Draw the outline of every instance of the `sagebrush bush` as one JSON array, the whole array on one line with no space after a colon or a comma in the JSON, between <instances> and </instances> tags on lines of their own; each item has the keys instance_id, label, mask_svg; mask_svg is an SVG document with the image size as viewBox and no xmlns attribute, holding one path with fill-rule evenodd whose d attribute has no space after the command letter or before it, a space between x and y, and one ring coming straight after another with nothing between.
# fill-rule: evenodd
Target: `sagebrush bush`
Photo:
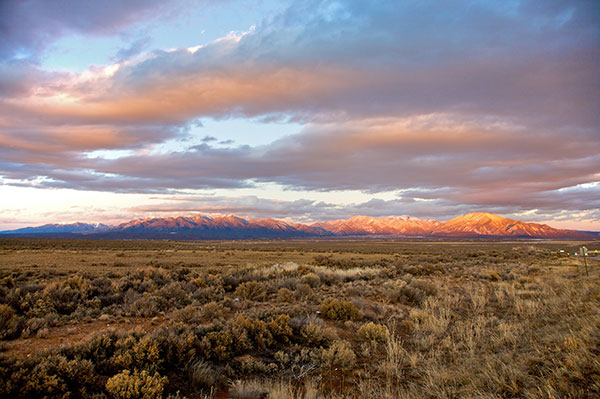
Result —
<instances>
[{"instance_id":1,"label":"sagebrush bush","mask_svg":"<svg viewBox=\"0 0 600 399\"><path fill-rule=\"evenodd\" d=\"M200 323L204 319L202 311L198 306L190 305L178 310L173 313L173 318L178 321L189 324L195 324Z\"/></svg>"},{"instance_id":2,"label":"sagebrush bush","mask_svg":"<svg viewBox=\"0 0 600 399\"><path fill-rule=\"evenodd\" d=\"M410 306L416 306L420 305L430 296L435 296L437 293L437 288L432 284L426 281L418 280L412 280L400 287L393 288L388 296L391 302L398 303Z\"/></svg>"},{"instance_id":3,"label":"sagebrush bush","mask_svg":"<svg viewBox=\"0 0 600 399\"><path fill-rule=\"evenodd\" d=\"M202 318L206 320L210 320L218 318L223 317L223 307L215 302L213 301L206 304L202 307L201 312Z\"/></svg>"},{"instance_id":4,"label":"sagebrush bush","mask_svg":"<svg viewBox=\"0 0 600 399\"><path fill-rule=\"evenodd\" d=\"M220 376L219 372L213 368L211 364L206 361L201 359L191 364L188 368L188 375L193 386L197 388L209 388L215 385L219 382Z\"/></svg>"},{"instance_id":5,"label":"sagebrush bush","mask_svg":"<svg viewBox=\"0 0 600 399\"><path fill-rule=\"evenodd\" d=\"M95 377L94 367L91 361L74 359L70 360L64 356L53 353L43 356L33 361L19 361L0 358L0 397L7 398L58 398L83 397L93 385Z\"/></svg>"},{"instance_id":6,"label":"sagebrush bush","mask_svg":"<svg viewBox=\"0 0 600 399\"><path fill-rule=\"evenodd\" d=\"M351 320L360 320L362 316L358 309L350 302L345 302L334 300L325 300L321 306L321 311L326 318L333 320L338 320L342 321Z\"/></svg>"},{"instance_id":7,"label":"sagebrush bush","mask_svg":"<svg viewBox=\"0 0 600 399\"><path fill-rule=\"evenodd\" d=\"M301 279L302 283L310 285L313 288L318 287L321 283L321 278L316 274L312 272L311 272L304 275L303 275Z\"/></svg>"},{"instance_id":8,"label":"sagebrush bush","mask_svg":"<svg viewBox=\"0 0 600 399\"><path fill-rule=\"evenodd\" d=\"M388 340L389 336L389 331L387 326L370 322L365 324L364 324L359 328L357 332L360 337L368 341L373 341L377 342L384 343Z\"/></svg>"},{"instance_id":9,"label":"sagebrush bush","mask_svg":"<svg viewBox=\"0 0 600 399\"><path fill-rule=\"evenodd\" d=\"M111 396L116 399L154 399L162 397L163 390L165 385L168 381L167 377L162 377L157 373L150 375L146 370L130 372L129 370L125 370L120 373L110 378L106 384L106 389Z\"/></svg>"},{"instance_id":10,"label":"sagebrush bush","mask_svg":"<svg viewBox=\"0 0 600 399\"><path fill-rule=\"evenodd\" d=\"M350 344L344 340L337 340L327 349L323 349L322 356L323 367L330 369L337 368L342 369L342 371L350 371L355 366L356 360L356 356Z\"/></svg>"},{"instance_id":11,"label":"sagebrush bush","mask_svg":"<svg viewBox=\"0 0 600 399\"><path fill-rule=\"evenodd\" d=\"M277 301L280 302L293 302L295 298L294 294L290 289L286 288L280 288L277 293Z\"/></svg>"},{"instance_id":12,"label":"sagebrush bush","mask_svg":"<svg viewBox=\"0 0 600 399\"><path fill-rule=\"evenodd\" d=\"M265 299L266 294L265 289L262 283L253 281L249 281L241 284L237 287L234 294L239 297L245 299L255 301L260 301Z\"/></svg>"},{"instance_id":13,"label":"sagebrush bush","mask_svg":"<svg viewBox=\"0 0 600 399\"><path fill-rule=\"evenodd\" d=\"M337 335L333 329L326 327L324 327L316 323L309 321L301 327L300 335L306 344L310 346L321 346L327 344L337 338Z\"/></svg>"},{"instance_id":14,"label":"sagebrush bush","mask_svg":"<svg viewBox=\"0 0 600 399\"><path fill-rule=\"evenodd\" d=\"M19 335L20 320L11 306L0 304L0 340L4 340L14 338Z\"/></svg>"}]
</instances>

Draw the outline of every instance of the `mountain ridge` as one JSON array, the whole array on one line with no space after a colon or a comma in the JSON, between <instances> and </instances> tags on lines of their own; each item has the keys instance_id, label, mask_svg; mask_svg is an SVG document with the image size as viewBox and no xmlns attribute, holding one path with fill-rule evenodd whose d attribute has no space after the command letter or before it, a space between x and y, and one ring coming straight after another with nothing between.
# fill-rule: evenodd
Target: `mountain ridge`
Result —
<instances>
[{"instance_id":1,"label":"mountain ridge","mask_svg":"<svg viewBox=\"0 0 600 399\"><path fill-rule=\"evenodd\" d=\"M1 236L33 236L56 235L79 236L91 238L126 239L227 239L288 238L374 236L429 237L479 238L486 237L507 238L588 239L600 238L599 233L581 232L574 230L557 229L547 225L510 219L489 212L472 212L443 222L433 219L422 219L406 216L375 217L358 215L349 218L308 224L288 222L271 218L251 219L231 214L223 215L198 214L190 216L177 216L153 218L135 219L113 226L101 224L76 223L66 224L50 224L0 232Z\"/></svg>"}]
</instances>

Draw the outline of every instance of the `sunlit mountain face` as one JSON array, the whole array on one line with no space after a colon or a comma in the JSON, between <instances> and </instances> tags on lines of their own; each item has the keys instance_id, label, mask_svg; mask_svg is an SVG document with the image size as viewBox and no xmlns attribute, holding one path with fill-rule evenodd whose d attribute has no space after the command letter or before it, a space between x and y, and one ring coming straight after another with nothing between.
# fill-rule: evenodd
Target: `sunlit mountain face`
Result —
<instances>
[{"instance_id":1,"label":"sunlit mountain face","mask_svg":"<svg viewBox=\"0 0 600 399\"><path fill-rule=\"evenodd\" d=\"M512 238L599 239L600 233L583 232L553 228L545 224L529 223L508 219L489 213L470 213L444 222L430 219L425 220L408 217L386 217L378 218L363 216L355 216L348 219L328 222L319 222L309 225L270 219L247 219L234 215L220 215L212 216L199 214L191 217L150 218L134 220L114 226L81 224L47 225L0 232L0 236L9 237L60 237L83 238L136 239L227 239L279 238L376 237L385 236L390 237L453 238Z\"/></svg>"},{"instance_id":2,"label":"sunlit mountain face","mask_svg":"<svg viewBox=\"0 0 600 399\"><path fill-rule=\"evenodd\" d=\"M173 228L195 230L209 222L197 218L197 213L240 215L220 222L235 229L250 225L259 230L341 234L419 234L429 231L441 235L471 234L477 225L477 234L531 236L543 234L529 223L545 224L562 229L600 231L600 75L600 10L597 1L472 1L366 2L323 0L208 1L204 0L82 1L8 0L0 2L0 230L13 230L29 226L99 222L116 227L131 220L154 218ZM488 216L460 217L473 211L501 213L509 222ZM76 235L98 230L81 225Z\"/></svg>"}]
</instances>

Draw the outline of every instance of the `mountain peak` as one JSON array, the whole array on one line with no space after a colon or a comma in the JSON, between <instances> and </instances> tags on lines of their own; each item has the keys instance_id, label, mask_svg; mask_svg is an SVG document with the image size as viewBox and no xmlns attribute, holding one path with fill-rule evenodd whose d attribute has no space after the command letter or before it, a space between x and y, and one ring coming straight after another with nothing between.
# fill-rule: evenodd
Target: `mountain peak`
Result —
<instances>
[{"instance_id":1,"label":"mountain peak","mask_svg":"<svg viewBox=\"0 0 600 399\"><path fill-rule=\"evenodd\" d=\"M487 212L471 212L464 215L458 217L453 219L470 220L488 220L497 221L510 220L496 214Z\"/></svg>"},{"instance_id":2,"label":"mountain peak","mask_svg":"<svg viewBox=\"0 0 600 399\"><path fill-rule=\"evenodd\" d=\"M567 230L555 229L547 225L512 220L489 212L473 212L442 222L431 219L421 219L404 216L375 217L362 215L353 216L347 219L313 223L308 225L269 218L259 219L244 218L233 214L223 214L183 216L139 219L123 223L117 226L108 226L97 224L74 223L67 225L47 225L36 227L30 227L0 233L14 235L82 235L99 238L202 239L295 238L304 237L341 236L372 236L377 235L419 237L512 237L592 239L599 237L594 234Z\"/></svg>"}]
</instances>

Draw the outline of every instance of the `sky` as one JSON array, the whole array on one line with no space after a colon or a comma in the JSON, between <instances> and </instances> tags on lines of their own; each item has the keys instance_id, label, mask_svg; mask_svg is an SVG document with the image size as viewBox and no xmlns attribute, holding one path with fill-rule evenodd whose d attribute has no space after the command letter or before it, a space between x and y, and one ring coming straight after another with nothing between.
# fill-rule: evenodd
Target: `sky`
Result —
<instances>
[{"instance_id":1,"label":"sky","mask_svg":"<svg viewBox=\"0 0 600 399\"><path fill-rule=\"evenodd\" d=\"M114 224L136 218L228 212L247 217L270 217L300 222L324 221L357 215L418 217L444 220L473 211L491 212L519 220L547 223L555 227L600 231L600 2L595 0L485 1L480 0L428 1L145 0L86 2L75 0L5 0L0 3L0 230L50 223L95 222Z\"/></svg>"}]
</instances>

